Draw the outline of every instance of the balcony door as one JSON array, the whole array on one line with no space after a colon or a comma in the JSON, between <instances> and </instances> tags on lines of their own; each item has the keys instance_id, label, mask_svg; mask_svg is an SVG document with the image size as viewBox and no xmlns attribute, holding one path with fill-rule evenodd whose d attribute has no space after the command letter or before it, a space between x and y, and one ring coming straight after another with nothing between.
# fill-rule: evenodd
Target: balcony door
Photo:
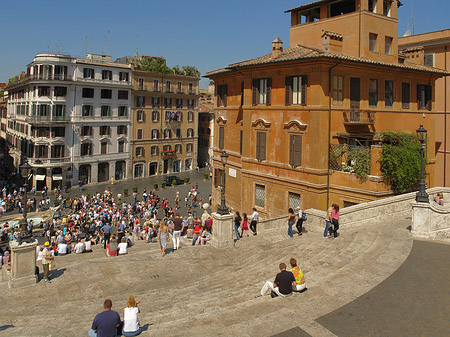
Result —
<instances>
[{"instance_id":1,"label":"balcony door","mask_svg":"<svg viewBox=\"0 0 450 337\"><path fill-rule=\"evenodd\" d=\"M351 77L350 80L350 106L351 110L358 109L360 108L360 78L355 78Z\"/></svg>"}]
</instances>

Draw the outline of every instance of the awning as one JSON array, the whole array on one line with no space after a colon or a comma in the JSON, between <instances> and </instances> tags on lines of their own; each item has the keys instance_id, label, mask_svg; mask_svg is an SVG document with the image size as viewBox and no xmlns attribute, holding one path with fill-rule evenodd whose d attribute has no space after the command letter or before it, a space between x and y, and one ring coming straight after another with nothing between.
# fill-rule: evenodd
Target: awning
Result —
<instances>
[{"instance_id":1,"label":"awning","mask_svg":"<svg viewBox=\"0 0 450 337\"><path fill-rule=\"evenodd\" d=\"M38 181L42 181L45 180L46 176L45 175L41 175L37 174L36 176L36 180Z\"/></svg>"},{"instance_id":2,"label":"awning","mask_svg":"<svg viewBox=\"0 0 450 337\"><path fill-rule=\"evenodd\" d=\"M52 180L54 180L58 181L63 180L63 178L61 174L55 174L52 176Z\"/></svg>"}]
</instances>

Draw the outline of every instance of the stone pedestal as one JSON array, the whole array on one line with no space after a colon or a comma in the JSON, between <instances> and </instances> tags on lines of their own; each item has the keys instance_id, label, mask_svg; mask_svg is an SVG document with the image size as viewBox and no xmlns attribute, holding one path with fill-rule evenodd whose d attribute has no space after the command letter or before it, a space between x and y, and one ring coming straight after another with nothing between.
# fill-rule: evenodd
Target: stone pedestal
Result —
<instances>
[{"instance_id":1,"label":"stone pedestal","mask_svg":"<svg viewBox=\"0 0 450 337\"><path fill-rule=\"evenodd\" d=\"M35 284L37 281L35 276L36 258L36 247L38 244L37 242L29 243L23 243L19 245L16 241L10 243L11 249L11 270L9 282L8 281L9 288L18 288Z\"/></svg>"},{"instance_id":2,"label":"stone pedestal","mask_svg":"<svg viewBox=\"0 0 450 337\"><path fill-rule=\"evenodd\" d=\"M217 213L212 213L213 223L213 234L210 241L211 245L216 248L221 249L233 247L234 243L233 236L233 214L221 215Z\"/></svg>"}]
</instances>

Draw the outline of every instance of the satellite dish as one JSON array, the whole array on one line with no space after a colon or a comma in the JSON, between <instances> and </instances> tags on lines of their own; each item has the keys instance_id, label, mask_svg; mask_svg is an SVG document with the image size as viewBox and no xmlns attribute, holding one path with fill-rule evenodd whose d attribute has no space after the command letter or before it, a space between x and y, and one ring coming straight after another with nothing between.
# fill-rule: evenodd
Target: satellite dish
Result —
<instances>
[{"instance_id":1,"label":"satellite dish","mask_svg":"<svg viewBox=\"0 0 450 337\"><path fill-rule=\"evenodd\" d=\"M404 33L403 37L407 37L412 35L412 32L409 30L408 30Z\"/></svg>"}]
</instances>

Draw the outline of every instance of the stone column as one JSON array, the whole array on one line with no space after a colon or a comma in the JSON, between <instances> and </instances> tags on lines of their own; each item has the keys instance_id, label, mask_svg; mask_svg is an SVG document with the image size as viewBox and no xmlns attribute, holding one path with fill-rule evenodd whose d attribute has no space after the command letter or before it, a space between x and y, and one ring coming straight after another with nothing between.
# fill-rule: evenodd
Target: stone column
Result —
<instances>
[{"instance_id":1,"label":"stone column","mask_svg":"<svg viewBox=\"0 0 450 337\"><path fill-rule=\"evenodd\" d=\"M98 163L91 163L91 183L98 183Z\"/></svg>"},{"instance_id":2,"label":"stone column","mask_svg":"<svg viewBox=\"0 0 450 337\"><path fill-rule=\"evenodd\" d=\"M221 249L233 247L234 243L233 236L233 214L221 215L217 213L212 213L213 223L212 232L214 233L211 237L211 245L216 248Z\"/></svg>"},{"instance_id":3,"label":"stone column","mask_svg":"<svg viewBox=\"0 0 450 337\"><path fill-rule=\"evenodd\" d=\"M18 288L35 284L37 281L35 274L36 260L36 246L38 245L37 241L30 243L23 243L19 245L17 241L13 241L10 243L11 249L11 270L9 282L8 281L9 288Z\"/></svg>"},{"instance_id":4,"label":"stone column","mask_svg":"<svg viewBox=\"0 0 450 337\"><path fill-rule=\"evenodd\" d=\"M115 182L116 165L116 161L110 161L109 166L109 175L108 180L111 180L111 177L113 177Z\"/></svg>"}]
</instances>

